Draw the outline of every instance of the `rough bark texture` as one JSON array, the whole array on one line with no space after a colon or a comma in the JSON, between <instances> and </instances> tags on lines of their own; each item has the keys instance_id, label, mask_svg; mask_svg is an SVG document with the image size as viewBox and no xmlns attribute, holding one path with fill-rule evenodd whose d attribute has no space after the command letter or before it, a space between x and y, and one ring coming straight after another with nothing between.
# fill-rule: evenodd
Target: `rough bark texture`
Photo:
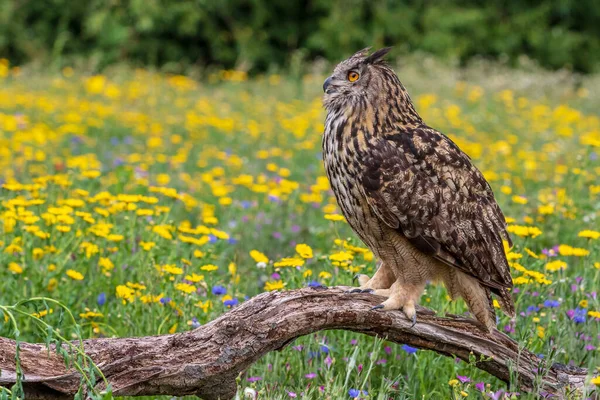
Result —
<instances>
[{"instance_id":1,"label":"rough bark texture","mask_svg":"<svg viewBox=\"0 0 600 400\"><path fill-rule=\"evenodd\" d=\"M322 330L343 329L386 338L391 341L437 352L441 354L468 360L470 356L478 360L483 356L487 361L478 362L477 367L505 381L509 379L509 363L518 371L520 391L530 391L540 386L564 399L572 390L584 390L587 370L555 364L544 368L540 359L500 332L484 333L473 320L458 317L442 318L425 309L419 309L417 323L414 328L401 312L370 311L371 307L379 303L382 298L367 294L347 294L340 288L307 288L292 291L263 293L200 328L188 332L168 335L133 338L92 339L84 341L85 352L100 368L112 386L114 395L130 396L145 395L196 395L206 400L231 399L236 393L235 378L243 371L268 352L282 348L298 337ZM61 356L39 344L22 343L20 356L27 399L51 399L70 398L77 392L80 382L80 373L67 369ZM9 386L15 382L15 341L0 337L0 385ZM543 367L543 375L535 373ZM97 389L104 387L102 382Z\"/></svg>"}]
</instances>

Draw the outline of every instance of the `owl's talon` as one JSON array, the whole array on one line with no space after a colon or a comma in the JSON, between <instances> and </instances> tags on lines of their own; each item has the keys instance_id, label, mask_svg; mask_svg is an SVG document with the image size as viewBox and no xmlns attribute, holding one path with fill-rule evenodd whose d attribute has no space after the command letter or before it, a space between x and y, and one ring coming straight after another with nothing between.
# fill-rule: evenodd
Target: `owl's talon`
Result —
<instances>
[{"instance_id":1,"label":"owl's talon","mask_svg":"<svg viewBox=\"0 0 600 400\"><path fill-rule=\"evenodd\" d=\"M416 312L412 317L412 323L410 327L411 329L415 326L417 321L416 318Z\"/></svg>"},{"instance_id":2,"label":"owl's talon","mask_svg":"<svg viewBox=\"0 0 600 400\"><path fill-rule=\"evenodd\" d=\"M378 304L380 305L377 305L371 308L371 312L372 311L380 309L383 309L384 307L384 305L382 304Z\"/></svg>"},{"instance_id":3,"label":"owl's talon","mask_svg":"<svg viewBox=\"0 0 600 400\"><path fill-rule=\"evenodd\" d=\"M346 291L346 293L372 293L375 291L372 289L365 289L356 288Z\"/></svg>"},{"instance_id":4,"label":"owl's talon","mask_svg":"<svg viewBox=\"0 0 600 400\"><path fill-rule=\"evenodd\" d=\"M361 274L355 274L352 280L353 284L358 280Z\"/></svg>"}]
</instances>

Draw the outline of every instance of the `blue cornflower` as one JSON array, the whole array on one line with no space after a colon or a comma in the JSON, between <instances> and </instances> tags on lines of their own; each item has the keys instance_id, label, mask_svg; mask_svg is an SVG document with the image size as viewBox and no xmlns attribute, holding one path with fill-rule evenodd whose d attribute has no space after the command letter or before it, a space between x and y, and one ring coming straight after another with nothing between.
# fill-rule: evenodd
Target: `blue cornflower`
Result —
<instances>
[{"instance_id":1,"label":"blue cornflower","mask_svg":"<svg viewBox=\"0 0 600 400\"><path fill-rule=\"evenodd\" d=\"M405 352L409 354L413 354L417 352L418 349L405 344L404 343L401 347Z\"/></svg>"},{"instance_id":2,"label":"blue cornflower","mask_svg":"<svg viewBox=\"0 0 600 400\"><path fill-rule=\"evenodd\" d=\"M573 318L573 321L578 324L584 323L586 322L586 318L587 312L586 310L578 307L575 311L575 314Z\"/></svg>"},{"instance_id":3,"label":"blue cornflower","mask_svg":"<svg viewBox=\"0 0 600 400\"><path fill-rule=\"evenodd\" d=\"M215 295L223 295L227 293L227 289L224 287L220 285L217 285L212 288L212 293Z\"/></svg>"},{"instance_id":4,"label":"blue cornflower","mask_svg":"<svg viewBox=\"0 0 600 400\"><path fill-rule=\"evenodd\" d=\"M536 305L532 305L527 308L527 312L537 312L539 311L539 307L535 306Z\"/></svg>"},{"instance_id":5,"label":"blue cornflower","mask_svg":"<svg viewBox=\"0 0 600 400\"><path fill-rule=\"evenodd\" d=\"M171 298L169 297L163 297L160 299L160 303L164 304L168 304L171 300Z\"/></svg>"},{"instance_id":6,"label":"blue cornflower","mask_svg":"<svg viewBox=\"0 0 600 400\"><path fill-rule=\"evenodd\" d=\"M360 390L356 389L350 389L348 392L349 396L352 398L357 398L360 394Z\"/></svg>"},{"instance_id":7,"label":"blue cornflower","mask_svg":"<svg viewBox=\"0 0 600 400\"><path fill-rule=\"evenodd\" d=\"M223 303L225 306L232 307L238 304L239 302L237 298L232 298L232 299L224 301Z\"/></svg>"},{"instance_id":8,"label":"blue cornflower","mask_svg":"<svg viewBox=\"0 0 600 400\"><path fill-rule=\"evenodd\" d=\"M103 306L106 302L106 294L103 292L97 296L97 302L99 306Z\"/></svg>"},{"instance_id":9,"label":"blue cornflower","mask_svg":"<svg viewBox=\"0 0 600 400\"><path fill-rule=\"evenodd\" d=\"M560 306L560 302L557 300L546 300L544 303L544 307L551 308L556 308Z\"/></svg>"}]
</instances>

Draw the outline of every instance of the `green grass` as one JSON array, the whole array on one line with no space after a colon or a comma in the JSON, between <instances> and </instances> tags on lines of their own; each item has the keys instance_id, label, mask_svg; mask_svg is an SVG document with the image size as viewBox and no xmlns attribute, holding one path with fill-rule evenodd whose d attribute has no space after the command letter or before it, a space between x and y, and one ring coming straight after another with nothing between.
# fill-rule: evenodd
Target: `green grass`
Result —
<instances>
[{"instance_id":1,"label":"green grass","mask_svg":"<svg viewBox=\"0 0 600 400\"><path fill-rule=\"evenodd\" d=\"M372 273L376 262L370 256L344 247L343 241L363 247L346 223L327 220L324 215L338 212L325 180L319 152L324 116L320 101L323 72L296 81L275 75L237 82L218 74L195 80L121 68L98 78L67 70L58 75L24 69L0 79L0 233L0 305L10 306L33 297L53 298L65 306L41 300L6 309L0 335L26 341L52 342L82 337L151 335L186 330L209 321L229 310L223 300L243 301L271 287L299 288L314 280L329 285L349 285L355 272ZM461 72L424 62L408 64L397 70L426 122L452 137L489 179L512 228L515 245L510 254L517 283L514 297L519 314L515 321L501 315L498 326L530 350L560 362L596 369L599 364L600 320L593 317L600 309L597 293L600 274L600 240L578 237L580 230L597 230L600 213L600 132L598 76L580 79L565 74L503 70L482 65ZM473 385L484 381L487 392L507 389L503 383L466 363L421 350L414 352L382 340L342 331L326 331L303 337L281 352L270 353L239 378L240 397L247 388L257 391L259 399L318 398L350 398L349 389L367 390L369 399L463 398L486 398ZM442 314L466 312L463 301L449 302L444 287L428 286L420 302ZM284 257L294 257L297 243L310 245L314 254L298 267L274 267ZM269 259L264 269L248 253L257 249ZM329 256L344 251L354 257L347 263L334 262ZM448 385L458 375L470 377L471 384ZM562 244L559 255L545 258L543 251ZM536 226L542 234L531 236L536 231L513 226ZM522 395L519 399L536 399L538 394ZM220 285L228 294L214 294Z\"/></svg>"}]
</instances>

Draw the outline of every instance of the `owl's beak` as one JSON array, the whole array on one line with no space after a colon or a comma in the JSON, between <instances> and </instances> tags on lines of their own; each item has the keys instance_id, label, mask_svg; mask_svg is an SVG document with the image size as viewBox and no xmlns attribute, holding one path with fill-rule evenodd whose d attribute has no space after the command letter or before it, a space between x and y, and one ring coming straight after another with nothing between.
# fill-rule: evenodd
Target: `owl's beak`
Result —
<instances>
[{"instance_id":1,"label":"owl's beak","mask_svg":"<svg viewBox=\"0 0 600 400\"><path fill-rule=\"evenodd\" d=\"M324 81L323 86L323 90L326 94L327 93L327 89L331 83L332 79L332 77L330 76Z\"/></svg>"}]
</instances>

